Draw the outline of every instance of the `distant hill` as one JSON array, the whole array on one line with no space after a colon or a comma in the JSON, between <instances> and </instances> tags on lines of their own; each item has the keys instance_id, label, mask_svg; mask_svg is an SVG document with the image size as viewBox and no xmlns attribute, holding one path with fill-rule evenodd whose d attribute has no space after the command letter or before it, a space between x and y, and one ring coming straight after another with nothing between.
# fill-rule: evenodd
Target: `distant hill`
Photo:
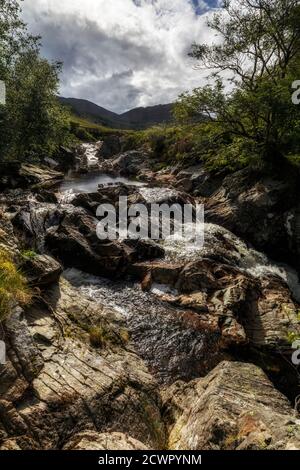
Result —
<instances>
[{"instance_id":1,"label":"distant hill","mask_svg":"<svg viewBox=\"0 0 300 470\"><path fill-rule=\"evenodd\" d=\"M156 124L168 123L172 121L172 104L160 105L142 108L136 108L120 115L116 113L112 112L89 101L80 99L59 97L59 101L64 105L70 108L74 114L81 118L87 119L92 122L109 127L120 129L144 129Z\"/></svg>"},{"instance_id":2,"label":"distant hill","mask_svg":"<svg viewBox=\"0 0 300 470\"><path fill-rule=\"evenodd\" d=\"M156 124L167 123L172 121L172 104L166 104L164 105L160 105L148 107L142 107L133 109L119 116L122 118L122 119L134 126L139 126L148 127Z\"/></svg>"}]
</instances>

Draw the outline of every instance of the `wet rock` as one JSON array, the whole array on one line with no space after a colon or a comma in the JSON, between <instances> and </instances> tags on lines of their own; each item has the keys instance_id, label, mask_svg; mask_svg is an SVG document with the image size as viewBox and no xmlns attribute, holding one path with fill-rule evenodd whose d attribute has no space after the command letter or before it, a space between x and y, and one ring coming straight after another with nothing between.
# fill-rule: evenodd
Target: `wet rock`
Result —
<instances>
[{"instance_id":1,"label":"wet rock","mask_svg":"<svg viewBox=\"0 0 300 470\"><path fill-rule=\"evenodd\" d=\"M34 255L30 258L25 260L22 266L22 268L26 276L29 283L35 286L44 287L50 284L57 282L63 270L62 266L56 260L51 257L47 255Z\"/></svg>"},{"instance_id":2,"label":"wet rock","mask_svg":"<svg viewBox=\"0 0 300 470\"><path fill-rule=\"evenodd\" d=\"M126 251L130 264L135 263L139 261L146 260L153 260L158 258L162 258L165 256L165 252L163 248L159 245L151 240L133 240L127 239L122 242L122 245Z\"/></svg>"},{"instance_id":3,"label":"wet rock","mask_svg":"<svg viewBox=\"0 0 300 470\"><path fill-rule=\"evenodd\" d=\"M80 450L97 451L105 450L116 451L124 450L128 451L145 450L150 450L144 444L132 438L126 434L114 432L110 433L98 433L91 431L85 431L87 432L82 432L72 438L72 440L65 445L64 450L72 450L76 451Z\"/></svg>"},{"instance_id":4,"label":"wet rock","mask_svg":"<svg viewBox=\"0 0 300 470\"><path fill-rule=\"evenodd\" d=\"M63 263L65 267L75 267L96 275L113 276L119 277L125 273L130 265L138 261L164 256L164 250L153 242L140 240L127 240L122 243L117 240L100 240L97 235L97 228L98 220L81 208L68 205L37 204L33 203L19 210L13 219L13 224L18 235L28 245L42 252L48 251Z\"/></svg>"},{"instance_id":5,"label":"wet rock","mask_svg":"<svg viewBox=\"0 0 300 470\"><path fill-rule=\"evenodd\" d=\"M45 240L47 248L52 252L54 256L61 260L66 267L75 267L97 275L112 276L119 276L126 270L127 262L126 252L120 244L116 242L107 240L100 240L97 235L96 230L97 220L85 213L83 210L77 209L65 215L59 226L47 232Z\"/></svg>"},{"instance_id":6,"label":"wet rock","mask_svg":"<svg viewBox=\"0 0 300 470\"><path fill-rule=\"evenodd\" d=\"M108 199L103 195L99 192L95 192L97 193L82 193L75 195L72 199L71 204L77 207L81 207L85 209L89 212L94 216L96 216L97 208L98 208L100 204L107 203Z\"/></svg>"},{"instance_id":7,"label":"wet rock","mask_svg":"<svg viewBox=\"0 0 300 470\"><path fill-rule=\"evenodd\" d=\"M287 399L276 390L261 370L252 364L233 362L223 362L204 379L196 380L188 384L182 383L176 383L165 393L165 415L169 423L169 433L168 448L179 450L281 450L292 448L300 449L299 417L294 412Z\"/></svg>"},{"instance_id":8,"label":"wet rock","mask_svg":"<svg viewBox=\"0 0 300 470\"><path fill-rule=\"evenodd\" d=\"M297 338L300 334L300 324L297 314L299 308L283 279L274 274L266 274L259 279L237 267L205 258L198 261L184 262L183 260L171 263L166 260L136 263L130 268L130 272L140 280L144 290L149 291L154 285L154 290L162 300L180 308L191 309L199 314L202 321L219 332L222 339L222 347L250 344L255 347L276 354L291 354L291 338ZM155 288L155 283L162 287L162 292ZM166 287L172 289L169 293Z\"/></svg>"},{"instance_id":9,"label":"wet rock","mask_svg":"<svg viewBox=\"0 0 300 470\"><path fill-rule=\"evenodd\" d=\"M112 442L141 446L133 442L139 441L154 449L163 448L165 437L160 412L160 402L156 384L142 361L132 352L126 351L121 342L111 342L101 349L96 349L90 346L89 337L89 325L108 325L114 320L118 331L119 313L89 301L80 294L65 281L61 281L58 289L53 287L48 293L46 303L38 304L29 309L20 324L20 328L16 328L19 316L11 318L7 327L12 334L9 352L9 361L1 380L0 401L0 448L41 449L57 449L76 441L79 433L85 432L97 434L100 440L103 433L112 434ZM127 434L129 428L131 437L119 439L119 435L114 439L113 432ZM43 338L42 325L48 330L48 341ZM9 367L16 373L8 375ZM88 439L87 434L81 438Z\"/></svg>"},{"instance_id":10,"label":"wet rock","mask_svg":"<svg viewBox=\"0 0 300 470\"><path fill-rule=\"evenodd\" d=\"M63 208L55 204L40 203L32 202L33 203L28 203L23 207L19 208L12 220L12 225L13 223L15 233L19 239L26 246L30 246L36 251L44 251L45 237L48 230L54 227L58 227L64 217L64 214L73 210L73 206Z\"/></svg>"},{"instance_id":11,"label":"wet rock","mask_svg":"<svg viewBox=\"0 0 300 470\"><path fill-rule=\"evenodd\" d=\"M151 160L151 155L143 150L134 150L132 151L124 152L116 157L115 159L106 161L101 165L103 172L128 177L137 177L147 173L151 172L150 164Z\"/></svg>"}]
</instances>

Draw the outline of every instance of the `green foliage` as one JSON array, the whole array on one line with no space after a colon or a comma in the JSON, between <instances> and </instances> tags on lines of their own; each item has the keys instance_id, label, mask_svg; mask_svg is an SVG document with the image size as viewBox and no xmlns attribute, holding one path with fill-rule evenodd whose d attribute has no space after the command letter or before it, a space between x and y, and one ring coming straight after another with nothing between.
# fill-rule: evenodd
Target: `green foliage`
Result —
<instances>
[{"instance_id":1,"label":"green foliage","mask_svg":"<svg viewBox=\"0 0 300 470\"><path fill-rule=\"evenodd\" d=\"M215 158L211 161L211 147L208 145L203 156L212 167L227 165L230 169L243 166L251 162L258 164L259 160L276 165L282 163L282 157L299 154L300 138L300 107L292 103L292 83L300 77L300 8L298 0L241 0L234 2L226 0L224 4L224 9L207 22L218 37L218 42L210 46L203 44L193 46L191 56L200 61L202 66L213 71L214 85L208 85L180 96L175 107L175 116L179 122L190 123L204 117L211 123L210 134L212 138L207 140L216 141ZM222 74L226 70L226 80Z\"/></svg>"},{"instance_id":2,"label":"green foliage","mask_svg":"<svg viewBox=\"0 0 300 470\"><path fill-rule=\"evenodd\" d=\"M0 253L0 322L4 320L9 314L11 309L16 303L27 304L31 301L31 294L24 277L18 270L9 253L1 248Z\"/></svg>"},{"instance_id":3,"label":"green foliage","mask_svg":"<svg viewBox=\"0 0 300 470\"><path fill-rule=\"evenodd\" d=\"M35 251L31 250L26 250L21 253L21 254L23 258L30 260L34 259L37 255L37 253Z\"/></svg>"},{"instance_id":4,"label":"green foliage","mask_svg":"<svg viewBox=\"0 0 300 470\"><path fill-rule=\"evenodd\" d=\"M291 345L293 345L294 342L300 340L300 335L295 333L296 332L289 332L287 336L287 342Z\"/></svg>"},{"instance_id":5,"label":"green foliage","mask_svg":"<svg viewBox=\"0 0 300 470\"><path fill-rule=\"evenodd\" d=\"M0 112L0 159L27 160L34 160L41 159L45 156L51 156L58 150L59 146L68 144L70 139L69 126L69 117L67 112L58 102L56 96L58 92L59 76L61 63L50 63L39 55L39 38L32 37L27 33L26 26L20 19L20 12L19 3L14 0L0 0L0 48L1 52L0 67L0 79L6 81L7 97L6 106L2 106Z\"/></svg>"}]
</instances>

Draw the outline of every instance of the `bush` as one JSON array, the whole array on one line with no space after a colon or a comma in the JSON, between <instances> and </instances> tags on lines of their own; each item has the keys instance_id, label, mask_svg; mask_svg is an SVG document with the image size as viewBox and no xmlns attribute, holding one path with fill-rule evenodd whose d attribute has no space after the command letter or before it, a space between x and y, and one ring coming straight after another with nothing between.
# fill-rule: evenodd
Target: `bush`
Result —
<instances>
[{"instance_id":1,"label":"bush","mask_svg":"<svg viewBox=\"0 0 300 470\"><path fill-rule=\"evenodd\" d=\"M13 261L11 255L5 250L1 249L0 252L0 322L4 320L9 314L11 309L16 303L27 304L31 301L31 294L24 277L20 272Z\"/></svg>"}]
</instances>

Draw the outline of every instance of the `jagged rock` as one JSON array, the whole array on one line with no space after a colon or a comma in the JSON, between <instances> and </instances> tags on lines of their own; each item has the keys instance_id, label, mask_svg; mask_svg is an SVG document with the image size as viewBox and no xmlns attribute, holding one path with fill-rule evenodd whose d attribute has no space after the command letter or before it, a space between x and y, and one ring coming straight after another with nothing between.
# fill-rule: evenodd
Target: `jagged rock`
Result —
<instances>
[{"instance_id":1,"label":"jagged rock","mask_svg":"<svg viewBox=\"0 0 300 470\"><path fill-rule=\"evenodd\" d=\"M4 326L6 347L7 357L7 361L5 365L0 365L1 376L0 389L0 399L14 401L19 399L28 387L28 385L39 373L43 366L43 361L40 353L30 333L23 310L16 306L7 319Z\"/></svg>"},{"instance_id":2,"label":"jagged rock","mask_svg":"<svg viewBox=\"0 0 300 470\"><path fill-rule=\"evenodd\" d=\"M165 416L169 423L169 433L168 448L179 450L281 450L292 448L300 449L299 416L295 414L288 400L274 388L263 372L257 367L251 364L232 362L223 362L206 377L188 384L180 382L173 385L166 391L164 400Z\"/></svg>"},{"instance_id":3,"label":"jagged rock","mask_svg":"<svg viewBox=\"0 0 300 470\"><path fill-rule=\"evenodd\" d=\"M97 209L101 203L102 204L109 202L100 192L95 192L97 193L82 193L78 194L72 199L71 204L77 207L81 207L85 209L94 216L96 216Z\"/></svg>"},{"instance_id":4,"label":"jagged rock","mask_svg":"<svg viewBox=\"0 0 300 470\"><path fill-rule=\"evenodd\" d=\"M186 168L176 173L176 187L181 190L190 193L194 194L196 196L209 197L218 189L222 182L223 178L219 176L214 176L205 169L203 165L198 165Z\"/></svg>"},{"instance_id":5,"label":"jagged rock","mask_svg":"<svg viewBox=\"0 0 300 470\"><path fill-rule=\"evenodd\" d=\"M59 259L68 267L75 267L97 275L119 276L127 269L127 260L126 253L122 246L116 242L108 240L100 240L97 235L96 230L97 220L80 210L75 210L71 213L67 213L58 227L48 231L45 239L47 248Z\"/></svg>"},{"instance_id":6,"label":"jagged rock","mask_svg":"<svg viewBox=\"0 0 300 470\"><path fill-rule=\"evenodd\" d=\"M150 163L151 161L151 155L143 150L134 150L132 151L125 152L119 155L114 159L110 160L106 160L101 166L102 172L129 177L136 177L141 176L145 174L151 173Z\"/></svg>"},{"instance_id":7,"label":"jagged rock","mask_svg":"<svg viewBox=\"0 0 300 470\"><path fill-rule=\"evenodd\" d=\"M130 268L130 272L140 280L144 290L151 290L151 286L155 283L171 287L174 292L162 295L161 299L173 305L191 309L199 313L202 320L220 333L224 347L249 343L257 348L269 350L274 353L290 354L291 348L290 336L297 338L300 334L300 324L297 314L299 309L284 281L277 276L267 275L259 280L246 272L234 266L219 263L205 258L199 261L193 261L189 263L179 262L158 261L137 263Z\"/></svg>"},{"instance_id":8,"label":"jagged rock","mask_svg":"<svg viewBox=\"0 0 300 470\"><path fill-rule=\"evenodd\" d=\"M93 432L99 435L103 433L127 433L129 428L132 438L154 449L163 447L165 436L160 414L160 401L156 384L142 361L132 352L126 351L121 342L113 342L97 350L89 345L89 326L101 325L105 322L107 329L115 316L115 326L120 321L118 313L87 300L65 281L61 281L60 286L49 291L45 306L38 304L29 309L19 328L16 328L16 317L9 318L7 327L13 334L9 351L9 361L18 373L16 380L7 381L5 390L1 380L0 405L0 449L14 448L27 449L48 449L61 448L72 440L74 436L83 431ZM52 332L52 339L47 342L41 333L41 325L47 326L47 330Z\"/></svg>"},{"instance_id":9,"label":"jagged rock","mask_svg":"<svg viewBox=\"0 0 300 470\"><path fill-rule=\"evenodd\" d=\"M64 450L72 450L76 451L80 450L97 451L107 450L114 451L127 450L125 451L148 450L150 449L144 445L144 444L132 438L127 434L115 432L111 433L102 433L102 434L91 431L85 431L87 432L82 432L72 438L70 442L65 445Z\"/></svg>"},{"instance_id":10,"label":"jagged rock","mask_svg":"<svg viewBox=\"0 0 300 470\"><path fill-rule=\"evenodd\" d=\"M43 287L56 282L61 274L63 270L62 266L56 260L51 257L47 255L33 255L33 257L25 260L22 266L22 268L25 273L29 283L33 285Z\"/></svg>"},{"instance_id":11,"label":"jagged rock","mask_svg":"<svg viewBox=\"0 0 300 470\"><path fill-rule=\"evenodd\" d=\"M0 211L0 249L3 249L11 254L15 260L19 260L20 254L18 245L18 241L14 233L13 226L7 215Z\"/></svg>"},{"instance_id":12,"label":"jagged rock","mask_svg":"<svg viewBox=\"0 0 300 470\"><path fill-rule=\"evenodd\" d=\"M58 172L45 167L45 168L38 167L34 165L28 164L22 164L19 171L19 175L24 182L23 185L27 186L39 188L43 188L45 189L50 188L60 183L63 179L63 173Z\"/></svg>"},{"instance_id":13,"label":"jagged rock","mask_svg":"<svg viewBox=\"0 0 300 470\"><path fill-rule=\"evenodd\" d=\"M45 237L48 230L54 227L58 227L63 219L66 212L71 212L74 208L66 206L63 208L55 204L39 203L39 204L32 202L19 209L13 218L12 221L14 228L16 234L20 240L37 251L44 251Z\"/></svg>"},{"instance_id":14,"label":"jagged rock","mask_svg":"<svg viewBox=\"0 0 300 470\"><path fill-rule=\"evenodd\" d=\"M285 259L294 264L299 263L299 252L296 238L298 232L295 225L297 219L295 215L300 199L298 192L298 185L296 177L283 179L246 170L242 170L225 178L221 186L206 202L206 220L222 225L255 245L255 247L267 253L277 259Z\"/></svg>"},{"instance_id":15,"label":"jagged rock","mask_svg":"<svg viewBox=\"0 0 300 470\"><path fill-rule=\"evenodd\" d=\"M13 219L15 229L21 239L34 248L41 252L49 251L67 267L74 267L96 275L111 276L120 276L126 272L130 264L146 259L153 259L164 255L164 250L150 241L137 240L120 242L116 240L100 240L97 235L97 229L98 220L81 208L68 205L36 204L32 203L20 210Z\"/></svg>"}]
</instances>

